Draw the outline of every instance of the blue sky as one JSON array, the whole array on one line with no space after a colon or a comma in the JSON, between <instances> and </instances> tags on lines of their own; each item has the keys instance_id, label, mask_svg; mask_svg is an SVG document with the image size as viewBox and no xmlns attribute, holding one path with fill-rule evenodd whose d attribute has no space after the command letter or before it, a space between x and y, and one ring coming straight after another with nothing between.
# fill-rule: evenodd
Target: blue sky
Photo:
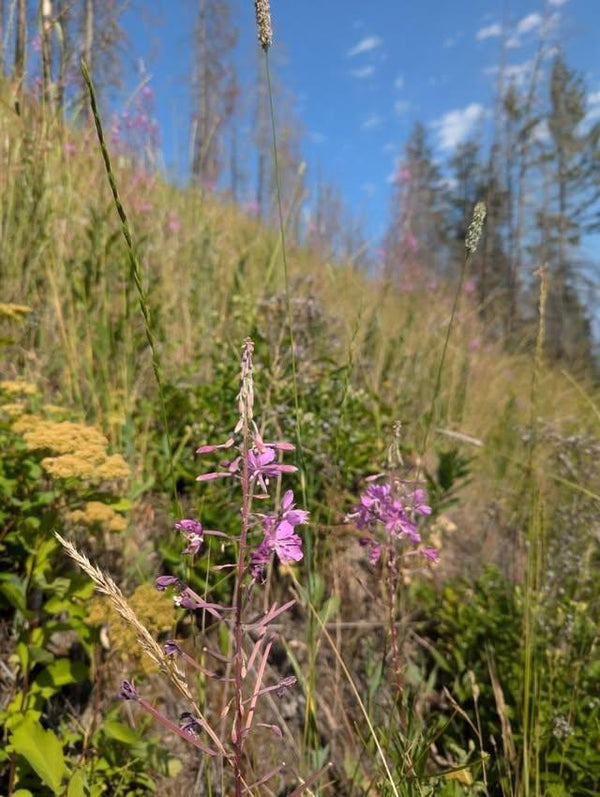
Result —
<instances>
[{"instance_id":1,"label":"blue sky","mask_svg":"<svg viewBox=\"0 0 600 797\"><path fill-rule=\"evenodd\" d=\"M471 134L485 138L490 125L495 75L500 59L502 41L509 70L516 80L526 76L542 30L548 25L549 37L560 39L571 65L583 73L590 95L589 118L600 118L600 66L597 55L600 38L600 0L397 0L271 0L274 34L272 56L283 80L295 93L297 113L305 129L303 153L307 164L309 185L320 174L338 185L352 211L363 219L373 242L383 233L387 220L394 163L415 120L427 124L436 155L442 162L456 144ZM156 93L156 112L161 128L165 166L170 173L182 177L188 160L190 93L195 2L191 0L156 0L143 21L129 13L125 19L130 40L130 56L143 59ZM238 63L243 75L251 76L255 63L256 41L253 0L232 0L233 17L239 32Z\"/></svg>"}]
</instances>

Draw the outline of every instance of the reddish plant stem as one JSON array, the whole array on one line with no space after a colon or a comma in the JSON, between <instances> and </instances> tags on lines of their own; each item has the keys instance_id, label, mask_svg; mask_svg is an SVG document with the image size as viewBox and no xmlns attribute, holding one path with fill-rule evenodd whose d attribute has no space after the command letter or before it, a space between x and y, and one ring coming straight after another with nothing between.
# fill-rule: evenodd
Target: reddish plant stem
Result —
<instances>
[{"instance_id":1,"label":"reddish plant stem","mask_svg":"<svg viewBox=\"0 0 600 797\"><path fill-rule=\"evenodd\" d=\"M398 693L398 698L401 699L404 687L403 685L402 666L400 655L400 650L397 625L396 624L397 606L398 574L397 563L395 559L395 552L392 545L388 552L387 574L386 585L388 596L389 621L390 631L390 639L393 669Z\"/></svg>"},{"instance_id":2,"label":"reddish plant stem","mask_svg":"<svg viewBox=\"0 0 600 797\"><path fill-rule=\"evenodd\" d=\"M235 608L234 625L235 642L234 659L235 700L236 709L234 724L234 753L233 760L235 795L239 797L243 794L243 786L242 765L244 738L243 678L243 631L242 624L243 602L243 580L245 569L245 555L249 522L251 491L248 464L249 442L249 430L247 413L243 412L242 441L242 515L237 567L237 574L234 601Z\"/></svg>"}]
</instances>

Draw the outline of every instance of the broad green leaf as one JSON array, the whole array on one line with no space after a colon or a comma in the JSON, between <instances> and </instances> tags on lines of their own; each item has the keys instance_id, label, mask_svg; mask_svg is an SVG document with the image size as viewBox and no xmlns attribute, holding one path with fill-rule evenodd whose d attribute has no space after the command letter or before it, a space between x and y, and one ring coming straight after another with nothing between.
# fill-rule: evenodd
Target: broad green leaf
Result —
<instances>
[{"instance_id":1,"label":"broad green leaf","mask_svg":"<svg viewBox=\"0 0 600 797\"><path fill-rule=\"evenodd\" d=\"M124 744L130 745L139 741L139 737L135 731L126 725L115 720L107 720L103 723L102 730L107 737Z\"/></svg>"},{"instance_id":2,"label":"broad green leaf","mask_svg":"<svg viewBox=\"0 0 600 797\"><path fill-rule=\"evenodd\" d=\"M24 720L14 729L10 738L10 743L15 752L24 758L44 783L56 794L61 793L61 781L66 773L66 769L62 747L56 735L50 730L45 730L37 720L26 714Z\"/></svg>"},{"instance_id":3,"label":"broad green leaf","mask_svg":"<svg viewBox=\"0 0 600 797\"><path fill-rule=\"evenodd\" d=\"M7 602L16 609L24 613L26 612L26 597L24 583L14 574L4 573L0 575L0 595L3 595Z\"/></svg>"},{"instance_id":4,"label":"broad green leaf","mask_svg":"<svg viewBox=\"0 0 600 797\"><path fill-rule=\"evenodd\" d=\"M85 782L86 780L84 774L80 769L74 773L69 782L67 793L67 797L87 797L85 789Z\"/></svg>"},{"instance_id":5,"label":"broad green leaf","mask_svg":"<svg viewBox=\"0 0 600 797\"><path fill-rule=\"evenodd\" d=\"M88 667L82 662L76 661L72 661L66 658L60 658L48 665L35 679L35 683L42 687L51 686L57 688L73 683L77 683L85 680L88 674Z\"/></svg>"}]
</instances>

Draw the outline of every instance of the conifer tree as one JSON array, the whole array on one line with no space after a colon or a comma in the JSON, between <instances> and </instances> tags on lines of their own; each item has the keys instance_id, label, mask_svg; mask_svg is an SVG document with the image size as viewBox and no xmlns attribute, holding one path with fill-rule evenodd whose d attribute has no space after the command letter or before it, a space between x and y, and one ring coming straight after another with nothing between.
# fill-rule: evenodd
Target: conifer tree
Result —
<instances>
[{"instance_id":1,"label":"conifer tree","mask_svg":"<svg viewBox=\"0 0 600 797\"><path fill-rule=\"evenodd\" d=\"M598 229L599 214L594 206L597 195L597 180L600 151L598 144L598 127L586 128L587 96L581 75L569 67L563 55L558 53L553 63L550 78L550 106L547 119L549 139L545 154L545 165L548 178L549 193L547 205L538 215L538 225L541 233L540 256L550 269L550 285L548 301L548 338L551 353L557 357L573 357L585 350L589 353L589 321L578 290L577 251L582 234Z\"/></svg>"},{"instance_id":2,"label":"conifer tree","mask_svg":"<svg viewBox=\"0 0 600 797\"><path fill-rule=\"evenodd\" d=\"M445 193L439 169L434 160L424 125L417 121L406 144L404 156L399 163L395 174L390 223L385 239L385 270L388 278L395 279L402 273L406 274L418 268L432 275L445 269L445 259L444 251L446 242Z\"/></svg>"}]
</instances>

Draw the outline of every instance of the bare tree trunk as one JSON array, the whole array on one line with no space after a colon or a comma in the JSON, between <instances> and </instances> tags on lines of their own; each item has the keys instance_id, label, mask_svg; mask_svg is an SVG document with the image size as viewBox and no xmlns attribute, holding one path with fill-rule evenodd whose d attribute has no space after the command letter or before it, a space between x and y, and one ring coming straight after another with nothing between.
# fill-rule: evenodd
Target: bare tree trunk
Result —
<instances>
[{"instance_id":1,"label":"bare tree trunk","mask_svg":"<svg viewBox=\"0 0 600 797\"><path fill-rule=\"evenodd\" d=\"M202 73L200 77L200 99L199 106L201 110L199 129L199 136L197 140L198 152L198 165L196 176L203 184L206 177L206 162L208 151L210 117L209 112L209 86L207 42L207 16L206 0L200 0L200 20L199 43L200 67Z\"/></svg>"},{"instance_id":2,"label":"bare tree trunk","mask_svg":"<svg viewBox=\"0 0 600 797\"><path fill-rule=\"evenodd\" d=\"M83 43L82 54L90 72L92 72L93 44L94 38L94 0L85 0L84 38Z\"/></svg>"},{"instance_id":3,"label":"bare tree trunk","mask_svg":"<svg viewBox=\"0 0 600 797\"><path fill-rule=\"evenodd\" d=\"M69 26L69 14L70 4L69 0L57 0L56 12L56 18L60 32L60 40L59 63L56 90L56 104L57 114L60 120L64 120L64 109L65 87L67 76L67 69L69 58L69 38L68 34Z\"/></svg>"},{"instance_id":4,"label":"bare tree trunk","mask_svg":"<svg viewBox=\"0 0 600 797\"><path fill-rule=\"evenodd\" d=\"M44 103L50 110L52 107L53 92L52 85L52 44L51 39L53 24L53 17L52 0L40 0L39 10L41 25L41 51L42 73L42 86Z\"/></svg>"},{"instance_id":5,"label":"bare tree trunk","mask_svg":"<svg viewBox=\"0 0 600 797\"><path fill-rule=\"evenodd\" d=\"M0 75L4 75L4 60L5 56L4 51L4 15L5 11L4 4L4 0L0 0Z\"/></svg>"},{"instance_id":6,"label":"bare tree trunk","mask_svg":"<svg viewBox=\"0 0 600 797\"><path fill-rule=\"evenodd\" d=\"M25 58L27 23L27 15L26 0L18 0L17 9L17 33L16 38L13 76L16 86L15 109L20 114L20 101L22 93L25 71Z\"/></svg>"}]
</instances>

